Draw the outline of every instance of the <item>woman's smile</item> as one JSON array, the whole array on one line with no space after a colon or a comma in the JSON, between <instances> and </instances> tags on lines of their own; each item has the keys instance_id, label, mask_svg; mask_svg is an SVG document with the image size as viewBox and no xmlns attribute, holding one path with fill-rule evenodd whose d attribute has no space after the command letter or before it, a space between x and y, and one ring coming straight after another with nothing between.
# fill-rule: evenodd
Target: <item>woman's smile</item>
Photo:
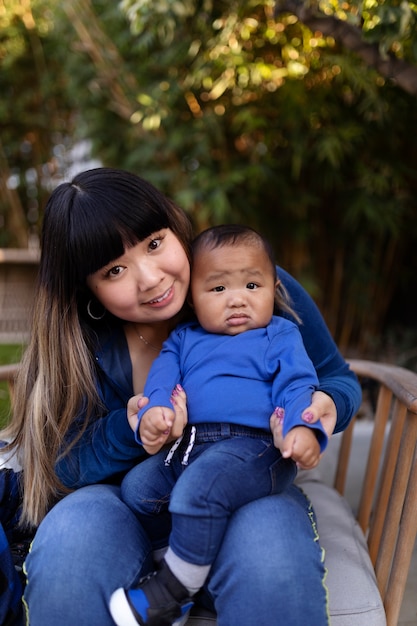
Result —
<instances>
[{"instance_id":1,"label":"woman's smile","mask_svg":"<svg viewBox=\"0 0 417 626\"><path fill-rule=\"evenodd\" d=\"M174 296L174 289L173 285L167 289L162 295L156 298L147 301L142 304L146 305L150 305L154 308L161 306L165 306L168 304L170 304Z\"/></svg>"}]
</instances>

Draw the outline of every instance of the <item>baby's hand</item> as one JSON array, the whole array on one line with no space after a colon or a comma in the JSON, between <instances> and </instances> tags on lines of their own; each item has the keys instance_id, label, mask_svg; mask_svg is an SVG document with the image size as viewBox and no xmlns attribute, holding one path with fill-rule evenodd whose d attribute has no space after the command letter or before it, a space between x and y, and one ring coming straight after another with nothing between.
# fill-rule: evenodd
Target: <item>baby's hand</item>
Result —
<instances>
[{"instance_id":1,"label":"baby's hand","mask_svg":"<svg viewBox=\"0 0 417 626\"><path fill-rule=\"evenodd\" d=\"M188 419L186 400L186 394L180 385L176 385L171 397L174 410L167 407L153 407L144 413L142 417L139 429L139 437L146 451L150 454L155 454L166 443L176 439L181 436ZM127 416L129 424L132 430L136 433L138 422L138 412L148 404L149 399L141 394L139 394L129 399L127 406Z\"/></svg>"},{"instance_id":2,"label":"baby's hand","mask_svg":"<svg viewBox=\"0 0 417 626\"><path fill-rule=\"evenodd\" d=\"M319 463L320 457L320 446L313 429L303 426L296 426L289 431L283 440L281 450L283 458L292 458L301 469L312 469Z\"/></svg>"},{"instance_id":3,"label":"baby's hand","mask_svg":"<svg viewBox=\"0 0 417 626\"><path fill-rule=\"evenodd\" d=\"M156 454L168 440L175 420L175 414L173 410L167 407L159 407L151 408L144 413L141 419L139 427L139 437L145 450L150 454Z\"/></svg>"}]
</instances>

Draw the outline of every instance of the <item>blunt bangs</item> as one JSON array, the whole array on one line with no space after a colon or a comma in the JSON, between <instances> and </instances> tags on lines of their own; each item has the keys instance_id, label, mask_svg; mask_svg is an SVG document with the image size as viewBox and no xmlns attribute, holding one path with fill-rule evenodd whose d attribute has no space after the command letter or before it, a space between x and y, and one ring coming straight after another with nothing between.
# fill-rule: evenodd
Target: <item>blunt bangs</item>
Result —
<instances>
[{"instance_id":1,"label":"blunt bangs","mask_svg":"<svg viewBox=\"0 0 417 626\"><path fill-rule=\"evenodd\" d=\"M141 207L125 206L121 204L113 205L106 197L100 198L95 198L88 201L88 210L79 212L78 216L73 216L71 227L71 233L68 244L68 252L70 261L76 271L77 282L83 284L88 276L124 254L125 250L143 240L154 232L169 227L168 220L161 210L151 211L153 210L142 211Z\"/></svg>"},{"instance_id":2,"label":"blunt bangs","mask_svg":"<svg viewBox=\"0 0 417 626\"><path fill-rule=\"evenodd\" d=\"M158 231L167 228L171 229L182 243L189 258L192 233L191 223L184 213L150 183L129 172L107 168L98 168L80 173L70 182L61 183L52 193L46 205L42 230L39 284L51 296L61 297L64 302L70 302L76 292L81 293L85 289L88 276L123 255L126 250Z\"/></svg>"},{"instance_id":3,"label":"blunt bangs","mask_svg":"<svg viewBox=\"0 0 417 626\"><path fill-rule=\"evenodd\" d=\"M150 184L130 173L101 168L78 175L72 182L72 187L76 190L69 216L68 256L78 284L84 284L87 277L112 261L123 255L125 250L143 240L154 232L169 227L172 220L170 202Z\"/></svg>"}]
</instances>

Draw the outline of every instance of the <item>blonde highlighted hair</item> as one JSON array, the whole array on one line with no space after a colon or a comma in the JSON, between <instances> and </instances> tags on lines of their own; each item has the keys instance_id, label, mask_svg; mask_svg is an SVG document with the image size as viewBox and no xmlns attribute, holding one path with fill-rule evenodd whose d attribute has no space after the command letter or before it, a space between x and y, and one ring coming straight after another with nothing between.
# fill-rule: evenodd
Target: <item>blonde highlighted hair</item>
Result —
<instances>
[{"instance_id":1,"label":"blonde highlighted hair","mask_svg":"<svg viewBox=\"0 0 417 626\"><path fill-rule=\"evenodd\" d=\"M33 307L30 339L22 361L15 389L12 420L0 437L11 441L9 447L16 450L23 469L23 502L22 523L37 526L53 504L69 491L58 478L55 468L58 461L69 452L85 431L91 418L104 412L97 392L95 364L93 354L95 331L104 323L117 324L123 321L106 316L106 320L92 319L86 312L92 297L86 286L86 277L123 254L125 250L162 228L170 228L182 244L189 259L192 227L186 214L149 183L129 172L107 168L97 168L77 175L71 182L62 184L54 190L46 206L41 241L42 249L37 288ZM69 442L70 429L81 415L85 417L75 437Z\"/></svg>"}]
</instances>

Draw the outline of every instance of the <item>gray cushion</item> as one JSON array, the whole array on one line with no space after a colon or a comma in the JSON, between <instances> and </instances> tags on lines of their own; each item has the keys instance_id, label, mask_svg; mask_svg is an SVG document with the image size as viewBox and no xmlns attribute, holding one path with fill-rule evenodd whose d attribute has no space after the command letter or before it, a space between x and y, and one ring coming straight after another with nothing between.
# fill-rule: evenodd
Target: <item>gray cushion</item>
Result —
<instances>
[{"instance_id":1,"label":"gray cushion","mask_svg":"<svg viewBox=\"0 0 417 626\"><path fill-rule=\"evenodd\" d=\"M320 542L325 551L326 566L328 570L326 582L329 592L329 603L332 626L386 626L386 619L382 601L376 582L374 570L368 553L366 541L362 531L357 522L347 501L335 490L324 483L307 478L299 481L299 485L310 499L316 512Z\"/></svg>"}]
</instances>

